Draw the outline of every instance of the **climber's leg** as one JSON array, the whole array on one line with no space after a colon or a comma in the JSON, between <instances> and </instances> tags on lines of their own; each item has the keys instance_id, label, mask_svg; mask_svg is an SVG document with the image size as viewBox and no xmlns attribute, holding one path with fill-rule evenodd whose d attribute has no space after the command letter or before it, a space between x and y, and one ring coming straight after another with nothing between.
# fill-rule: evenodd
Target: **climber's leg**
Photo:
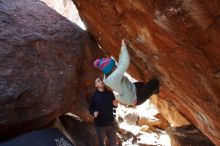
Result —
<instances>
[{"instance_id":1,"label":"climber's leg","mask_svg":"<svg viewBox=\"0 0 220 146\"><path fill-rule=\"evenodd\" d=\"M148 83L138 82L134 83L135 86L137 91L137 105L140 105L141 104L151 97L151 95L159 93L159 80L157 79L152 79L147 82Z\"/></svg>"}]
</instances>

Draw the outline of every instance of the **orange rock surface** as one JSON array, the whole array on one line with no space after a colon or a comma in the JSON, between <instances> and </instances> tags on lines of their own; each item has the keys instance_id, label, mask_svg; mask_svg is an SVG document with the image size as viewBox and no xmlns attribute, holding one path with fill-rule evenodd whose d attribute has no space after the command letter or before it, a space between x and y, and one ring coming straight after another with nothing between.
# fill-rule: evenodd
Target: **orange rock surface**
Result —
<instances>
[{"instance_id":1,"label":"orange rock surface","mask_svg":"<svg viewBox=\"0 0 220 146\"><path fill-rule=\"evenodd\" d=\"M141 0L129 0L125 1L109 0L99 0L95 1L87 0L75 0L74 2L78 9L81 17L85 23L88 30L94 37L106 52L113 56L117 59L120 51L120 42L124 37L129 43L129 52L131 56L131 64L128 72L134 77L141 81L146 81L153 76L157 76L161 82L161 88L160 97L166 100L173 105L193 124L205 134L215 145L220 145L220 116L217 115L220 113L220 52L220 32L220 1L216 0L211 1L202 0L198 1L184 0L149 0L145 1Z\"/></svg>"}]
</instances>

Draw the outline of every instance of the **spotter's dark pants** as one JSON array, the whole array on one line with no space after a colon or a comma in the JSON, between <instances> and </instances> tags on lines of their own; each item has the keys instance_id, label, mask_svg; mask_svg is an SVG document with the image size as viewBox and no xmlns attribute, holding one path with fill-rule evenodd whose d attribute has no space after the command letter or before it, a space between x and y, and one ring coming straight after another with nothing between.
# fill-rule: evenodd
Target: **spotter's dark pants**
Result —
<instances>
[{"instance_id":1,"label":"spotter's dark pants","mask_svg":"<svg viewBox=\"0 0 220 146\"><path fill-rule=\"evenodd\" d=\"M109 142L109 145L112 146L119 146L117 145L116 132L116 126L115 124L111 124L109 125L101 127L97 126L96 127L96 131L98 138L99 142L99 146L105 146L104 142L105 138L105 136L106 136Z\"/></svg>"}]
</instances>

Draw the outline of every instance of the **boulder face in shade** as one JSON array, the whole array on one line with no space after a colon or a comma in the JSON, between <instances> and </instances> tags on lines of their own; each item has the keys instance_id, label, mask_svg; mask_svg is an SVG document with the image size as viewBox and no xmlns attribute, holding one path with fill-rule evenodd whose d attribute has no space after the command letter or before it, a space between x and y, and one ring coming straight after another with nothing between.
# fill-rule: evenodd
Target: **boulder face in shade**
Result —
<instances>
[{"instance_id":1,"label":"boulder face in shade","mask_svg":"<svg viewBox=\"0 0 220 146\"><path fill-rule=\"evenodd\" d=\"M99 56L104 56L99 52L95 41L91 39L88 33L84 31L49 7L43 2L36 0L31 1L27 0L0 0L0 88L0 137L2 138L14 133L27 131L44 126L59 116L70 111L81 115L81 118L87 118L88 113L84 112L88 105L86 97L89 97L94 89L94 81L98 74L97 70L92 65L94 60Z\"/></svg>"}]
</instances>

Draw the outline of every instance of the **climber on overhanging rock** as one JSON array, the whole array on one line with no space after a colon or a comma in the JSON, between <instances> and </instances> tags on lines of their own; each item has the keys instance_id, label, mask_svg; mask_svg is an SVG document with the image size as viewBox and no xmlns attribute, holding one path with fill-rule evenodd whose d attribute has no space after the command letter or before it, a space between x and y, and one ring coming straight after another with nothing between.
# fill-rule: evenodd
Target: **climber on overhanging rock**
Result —
<instances>
[{"instance_id":1,"label":"climber on overhanging rock","mask_svg":"<svg viewBox=\"0 0 220 146\"><path fill-rule=\"evenodd\" d=\"M154 78L148 81L147 83L139 82L132 83L124 74L128 68L130 63L130 58L125 41L124 38L121 43L121 50L118 63L116 67L115 62L115 60L111 58L107 58L97 59L94 62L94 66L99 69L104 73L104 76L103 81L105 85L112 89L112 90L117 92L119 94L115 97L118 101L118 102L124 105L132 106L139 105L146 101L151 95L159 93L159 80Z\"/></svg>"}]
</instances>

